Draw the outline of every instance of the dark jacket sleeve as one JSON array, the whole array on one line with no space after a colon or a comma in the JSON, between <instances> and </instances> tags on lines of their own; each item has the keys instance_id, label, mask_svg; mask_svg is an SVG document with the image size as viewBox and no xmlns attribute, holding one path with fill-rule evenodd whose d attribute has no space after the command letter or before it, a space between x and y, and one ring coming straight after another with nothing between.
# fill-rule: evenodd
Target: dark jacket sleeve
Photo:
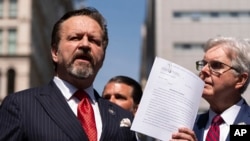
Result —
<instances>
[{"instance_id":1,"label":"dark jacket sleeve","mask_svg":"<svg viewBox=\"0 0 250 141\"><path fill-rule=\"evenodd\" d=\"M13 93L12 95L7 96L4 100L0 107L0 141L18 141L22 139L23 133L22 135L21 124L22 124L21 117L22 116L20 112L19 105L19 104L15 98Z\"/></svg>"}]
</instances>

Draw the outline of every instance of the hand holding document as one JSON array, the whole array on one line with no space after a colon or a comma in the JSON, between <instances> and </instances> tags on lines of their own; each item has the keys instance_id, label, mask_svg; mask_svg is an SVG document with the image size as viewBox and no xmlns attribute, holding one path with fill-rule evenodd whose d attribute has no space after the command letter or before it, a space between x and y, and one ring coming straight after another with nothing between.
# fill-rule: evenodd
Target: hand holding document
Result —
<instances>
[{"instance_id":1,"label":"hand holding document","mask_svg":"<svg viewBox=\"0 0 250 141\"><path fill-rule=\"evenodd\" d=\"M146 85L144 91L140 104L135 116L134 120L132 124L131 130L162 140L167 140L171 139L172 133L177 132L178 128L182 127L186 127L192 129L198 110L204 85L204 83L197 75L186 69L174 63L158 57L156 57L153 65Z\"/></svg>"}]
</instances>

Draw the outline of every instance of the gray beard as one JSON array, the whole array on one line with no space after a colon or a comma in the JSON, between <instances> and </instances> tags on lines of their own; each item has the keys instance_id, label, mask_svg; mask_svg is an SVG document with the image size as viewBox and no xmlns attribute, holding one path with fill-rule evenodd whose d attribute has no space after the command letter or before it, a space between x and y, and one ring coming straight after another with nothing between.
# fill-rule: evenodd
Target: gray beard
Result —
<instances>
[{"instance_id":1,"label":"gray beard","mask_svg":"<svg viewBox=\"0 0 250 141\"><path fill-rule=\"evenodd\" d=\"M93 68L91 66L83 64L81 67L75 67L71 65L72 66L68 67L67 71L68 71L70 75L76 78L80 79L84 79L88 78L94 74Z\"/></svg>"}]
</instances>

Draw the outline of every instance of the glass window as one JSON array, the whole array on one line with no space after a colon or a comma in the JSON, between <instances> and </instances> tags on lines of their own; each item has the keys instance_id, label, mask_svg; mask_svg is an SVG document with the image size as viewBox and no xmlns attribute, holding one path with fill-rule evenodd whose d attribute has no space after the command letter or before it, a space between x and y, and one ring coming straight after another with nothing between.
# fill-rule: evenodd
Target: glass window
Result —
<instances>
[{"instance_id":1,"label":"glass window","mask_svg":"<svg viewBox=\"0 0 250 141\"><path fill-rule=\"evenodd\" d=\"M3 0L0 0L0 18L4 17L3 16Z\"/></svg>"},{"instance_id":2,"label":"glass window","mask_svg":"<svg viewBox=\"0 0 250 141\"><path fill-rule=\"evenodd\" d=\"M1 91L2 83L2 72L0 68L0 89ZM0 97L0 101L1 103L1 99Z\"/></svg>"},{"instance_id":3,"label":"glass window","mask_svg":"<svg viewBox=\"0 0 250 141\"><path fill-rule=\"evenodd\" d=\"M233 17L238 17L239 13L237 12L230 12L230 15Z\"/></svg>"},{"instance_id":4,"label":"glass window","mask_svg":"<svg viewBox=\"0 0 250 141\"><path fill-rule=\"evenodd\" d=\"M0 53L4 52L3 51L3 31L4 30L0 29Z\"/></svg>"},{"instance_id":5,"label":"glass window","mask_svg":"<svg viewBox=\"0 0 250 141\"><path fill-rule=\"evenodd\" d=\"M191 16L192 20L197 21L199 21L202 16L202 13L198 12L194 12L190 14L192 15Z\"/></svg>"},{"instance_id":6,"label":"glass window","mask_svg":"<svg viewBox=\"0 0 250 141\"><path fill-rule=\"evenodd\" d=\"M176 19L181 20L179 19L189 18L193 20L194 21L198 21L204 19L217 19L221 18L221 19L225 18L233 20L238 20L238 18L250 18L250 12L248 11L217 11L207 12L197 11L189 12L175 11L172 16Z\"/></svg>"},{"instance_id":7,"label":"glass window","mask_svg":"<svg viewBox=\"0 0 250 141\"><path fill-rule=\"evenodd\" d=\"M9 29L8 34L8 53L10 54L14 54L16 51L16 46L17 38L17 34L16 29Z\"/></svg>"},{"instance_id":8,"label":"glass window","mask_svg":"<svg viewBox=\"0 0 250 141\"><path fill-rule=\"evenodd\" d=\"M198 50L203 49L204 44L200 43L175 43L174 46L175 49L178 50L188 50L193 49Z\"/></svg>"},{"instance_id":9,"label":"glass window","mask_svg":"<svg viewBox=\"0 0 250 141\"><path fill-rule=\"evenodd\" d=\"M15 81L16 73L14 69L9 69L7 73L8 82L7 87L7 95L14 92L15 88Z\"/></svg>"},{"instance_id":10,"label":"glass window","mask_svg":"<svg viewBox=\"0 0 250 141\"><path fill-rule=\"evenodd\" d=\"M16 18L17 16L17 0L10 0L9 7L9 18Z\"/></svg>"},{"instance_id":11,"label":"glass window","mask_svg":"<svg viewBox=\"0 0 250 141\"><path fill-rule=\"evenodd\" d=\"M213 18L219 17L219 13L217 12L212 12L210 13L211 17L215 17Z\"/></svg>"},{"instance_id":12,"label":"glass window","mask_svg":"<svg viewBox=\"0 0 250 141\"><path fill-rule=\"evenodd\" d=\"M183 13L179 12L174 12L173 15L175 18L179 18L183 15L180 15Z\"/></svg>"}]
</instances>

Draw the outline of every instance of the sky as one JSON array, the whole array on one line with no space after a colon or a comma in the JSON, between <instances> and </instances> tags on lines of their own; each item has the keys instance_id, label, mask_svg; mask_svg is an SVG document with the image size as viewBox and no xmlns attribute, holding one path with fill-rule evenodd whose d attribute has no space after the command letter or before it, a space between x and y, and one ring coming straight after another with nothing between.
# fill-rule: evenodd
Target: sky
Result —
<instances>
[{"instance_id":1,"label":"sky","mask_svg":"<svg viewBox=\"0 0 250 141\"><path fill-rule=\"evenodd\" d=\"M100 12L101 12L107 21L107 25L109 36L109 43L108 47L106 51L106 57L103 65L96 77L94 84L94 88L101 94L104 86L109 79L114 76L119 75L123 75L128 76L134 79L139 82L139 78L141 55L141 49L142 41L141 32L141 28L144 22L145 18L146 4L146 0L125 0L121 1L117 0L86 0L84 3L85 6L91 6L96 8ZM78 2L78 6L82 5Z\"/></svg>"}]
</instances>

